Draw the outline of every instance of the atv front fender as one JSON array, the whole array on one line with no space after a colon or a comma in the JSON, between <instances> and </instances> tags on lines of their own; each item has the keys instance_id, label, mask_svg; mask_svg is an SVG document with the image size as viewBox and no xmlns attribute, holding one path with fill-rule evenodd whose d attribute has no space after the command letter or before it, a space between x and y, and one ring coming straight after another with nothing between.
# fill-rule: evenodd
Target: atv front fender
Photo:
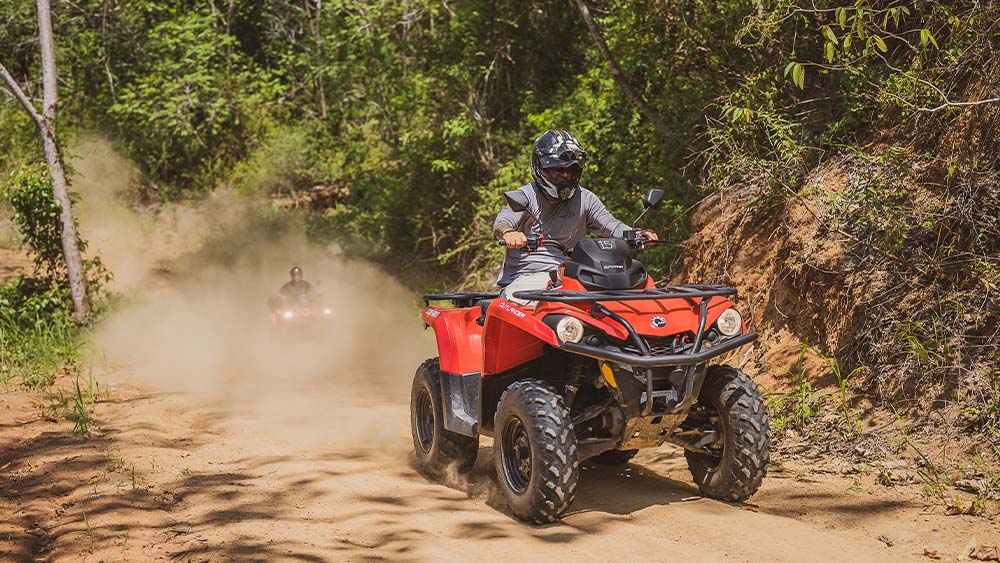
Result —
<instances>
[{"instance_id":1,"label":"atv front fender","mask_svg":"<svg viewBox=\"0 0 1000 563\"><path fill-rule=\"evenodd\" d=\"M494 299L487 312L484 333L485 343L483 355L483 376L502 373L541 357L546 344L558 348L559 343L552 329L545 324L534 314L509 301L502 299Z\"/></svg>"}]
</instances>

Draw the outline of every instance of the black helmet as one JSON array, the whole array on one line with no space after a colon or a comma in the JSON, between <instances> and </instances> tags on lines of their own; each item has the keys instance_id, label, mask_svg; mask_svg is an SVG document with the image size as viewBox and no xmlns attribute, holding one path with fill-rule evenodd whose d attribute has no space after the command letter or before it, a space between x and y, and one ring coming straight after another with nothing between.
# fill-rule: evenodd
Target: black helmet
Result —
<instances>
[{"instance_id":1,"label":"black helmet","mask_svg":"<svg viewBox=\"0 0 1000 563\"><path fill-rule=\"evenodd\" d=\"M578 187L585 165L585 152L573 135L566 131L548 130L535 141L531 161L531 170L535 182L547 196L553 199L567 200L572 198Z\"/></svg>"},{"instance_id":2,"label":"black helmet","mask_svg":"<svg viewBox=\"0 0 1000 563\"><path fill-rule=\"evenodd\" d=\"M293 280L294 279L296 275L302 276L303 272L301 268L298 266L293 266L290 271L290 276Z\"/></svg>"}]
</instances>

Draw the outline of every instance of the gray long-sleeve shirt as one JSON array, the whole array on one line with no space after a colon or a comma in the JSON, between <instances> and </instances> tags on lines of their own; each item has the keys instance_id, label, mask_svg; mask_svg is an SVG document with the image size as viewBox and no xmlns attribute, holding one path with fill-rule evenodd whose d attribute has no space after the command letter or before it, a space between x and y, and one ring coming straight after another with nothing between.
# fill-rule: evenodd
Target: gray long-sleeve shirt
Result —
<instances>
[{"instance_id":1,"label":"gray long-sleeve shirt","mask_svg":"<svg viewBox=\"0 0 1000 563\"><path fill-rule=\"evenodd\" d=\"M515 212L505 205L493 223L494 232L502 222L526 234L544 234L546 239L557 241L569 250L591 231L603 237L621 238L629 227L614 217L594 193L581 187L570 200L554 201L542 195L531 183L518 189L527 195L531 214L524 212ZM545 246L529 253L524 249L507 249L503 267L497 281L498 285L505 286L522 274L555 270L567 257L563 252L551 246ZM543 223L540 227L532 218L531 213Z\"/></svg>"}]
</instances>

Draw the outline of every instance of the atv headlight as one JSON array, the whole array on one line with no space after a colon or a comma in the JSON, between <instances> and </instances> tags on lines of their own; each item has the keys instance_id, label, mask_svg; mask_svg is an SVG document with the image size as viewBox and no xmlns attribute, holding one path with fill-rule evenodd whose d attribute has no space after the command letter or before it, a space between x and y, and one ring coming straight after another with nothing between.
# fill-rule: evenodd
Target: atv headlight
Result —
<instances>
[{"instance_id":1,"label":"atv headlight","mask_svg":"<svg viewBox=\"0 0 1000 563\"><path fill-rule=\"evenodd\" d=\"M294 317L294 313L290 311L286 311L282 313L282 317L287 320L289 320L293 318Z\"/></svg>"},{"instance_id":2,"label":"atv headlight","mask_svg":"<svg viewBox=\"0 0 1000 563\"><path fill-rule=\"evenodd\" d=\"M743 322L740 313L733 308L729 308L721 314L716 323L719 330L723 335L731 337L741 333Z\"/></svg>"},{"instance_id":3,"label":"atv headlight","mask_svg":"<svg viewBox=\"0 0 1000 563\"><path fill-rule=\"evenodd\" d=\"M556 326L556 334L561 342L568 342L575 343L580 341L584 335L584 326L582 322L576 318L567 316L559 320Z\"/></svg>"}]
</instances>

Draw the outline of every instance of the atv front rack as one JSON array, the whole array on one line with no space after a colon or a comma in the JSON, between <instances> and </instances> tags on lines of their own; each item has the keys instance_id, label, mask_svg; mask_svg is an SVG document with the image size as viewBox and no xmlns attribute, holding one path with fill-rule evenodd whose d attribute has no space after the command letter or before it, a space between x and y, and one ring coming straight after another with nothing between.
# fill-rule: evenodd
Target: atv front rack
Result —
<instances>
[{"instance_id":1,"label":"atv front rack","mask_svg":"<svg viewBox=\"0 0 1000 563\"><path fill-rule=\"evenodd\" d=\"M645 369L646 399L641 411L643 416L676 414L686 412L697 400L704 377L705 371L699 368L711 359L755 341L758 336L756 332L751 332L716 343L704 343L708 312L708 304L712 297L736 295L735 288L719 285L687 284L648 289L589 291L568 291L556 290L515 292L514 297L533 301L567 303L592 303L591 308L596 315L609 317L625 329L638 354L581 343L565 342L560 344L561 348L569 352L603 361L624 364ZM683 299L697 301L699 308L699 322L693 343L689 350L681 354L658 355L652 354L647 343L626 319L604 306L600 302L647 300L658 300L662 299ZM687 374L683 399L665 412L652 413L654 393L652 367L685 366Z\"/></svg>"},{"instance_id":2,"label":"atv front rack","mask_svg":"<svg viewBox=\"0 0 1000 563\"><path fill-rule=\"evenodd\" d=\"M583 291L550 290L536 291L516 291L513 296L524 300L567 303L584 302L644 300L707 298L717 296L729 296L738 293L735 289L727 286L699 284L684 284L660 288L617 290Z\"/></svg>"}]
</instances>

